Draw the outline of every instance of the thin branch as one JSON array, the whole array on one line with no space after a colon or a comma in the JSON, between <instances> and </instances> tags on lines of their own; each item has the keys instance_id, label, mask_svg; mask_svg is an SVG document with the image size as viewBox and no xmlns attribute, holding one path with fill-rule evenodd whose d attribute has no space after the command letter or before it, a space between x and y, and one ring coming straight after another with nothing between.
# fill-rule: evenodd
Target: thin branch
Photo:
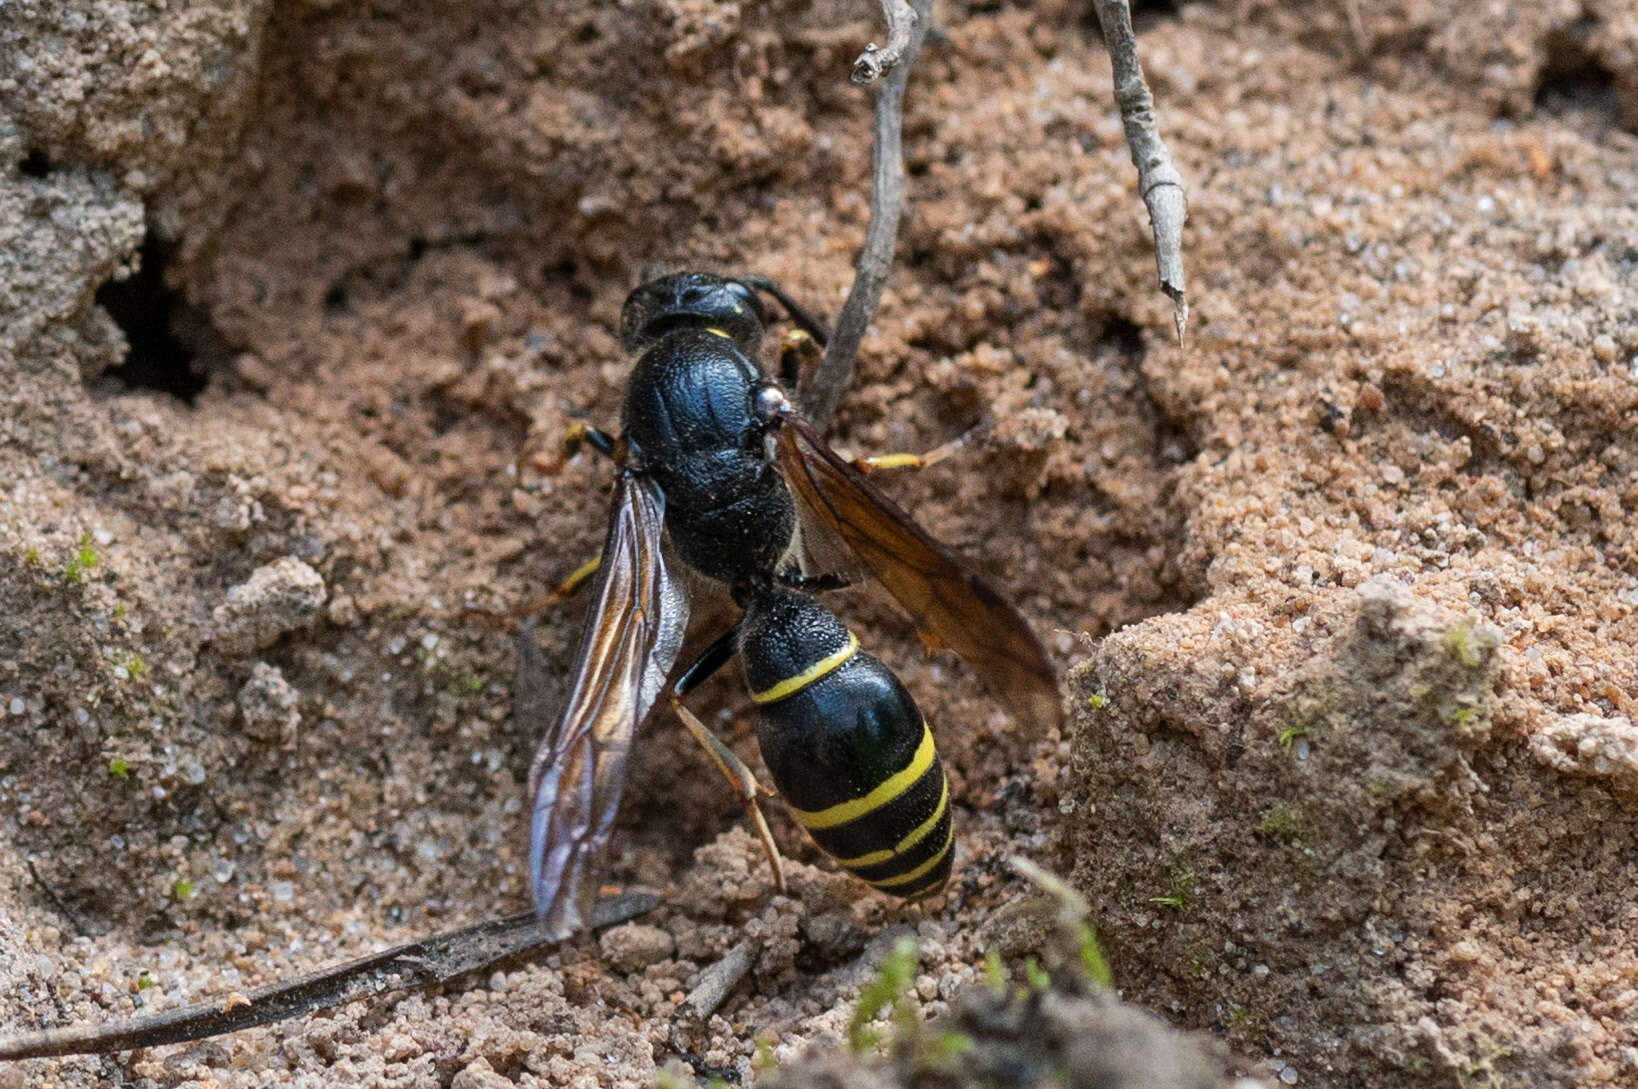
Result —
<instances>
[{"instance_id":1,"label":"thin branch","mask_svg":"<svg viewBox=\"0 0 1638 1089\"><path fill-rule=\"evenodd\" d=\"M932 0L910 0L911 21L903 48L894 56L892 69L876 91L872 197L864 247L857 262L854 282L823 356L801 397L806 416L821 431L825 428L851 378L855 357L882 295L892 263L906 184L901 149L903 90L931 20ZM893 50L893 32L905 27L906 19L897 12L906 6L902 0L884 0L883 7L890 26L889 49L874 54L880 59Z\"/></svg>"},{"instance_id":2,"label":"thin branch","mask_svg":"<svg viewBox=\"0 0 1638 1089\"><path fill-rule=\"evenodd\" d=\"M87 937L89 932L82 921L43 878L39 872L32 857L27 857L25 861L28 870L37 885L45 894L61 915L69 921L77 936Z\"/></svg>"},{"instance_id":3,"label":"thin branch","mask_svg":"<svg viewBox=\"0 0 1638 1089\"><path fill-rule=\"evenodd\" d=\"M749 973L759 951L759 944L747 939L739 943L700 976L700 980L684 1001L682 1011L702 1024L717 1009L737 984Z\"/></svg>"},{"instance_id":4,"label":"thin branch","mask_svg":"<svg viewBox=\"0 0 1638 1089\"><path fill-rule=\"evenodd\" d=\"M100 1054L190 1041L275 1022L355 1001L374 999L397 992L431 987L558 943L543 936L539 917L533 911L438 934L378 953L222 999L116 1023L67 1025L0 1038L0 1061L79 1054ZM661 902L649 894L630 893L597 902L591 926L604 927L645 914Z\"/></svg>"},{"instance_id":5,"label":"thin branch","mask_svg":"<svg viewBox=\"0 0 1638 1089\"><path fill-rule=\"evenodd\" d=\"M669 1045L680 1055L687 1057L702 1040L707 1021L732 991L750 971L760 951L761 943L748 938L738 943L716 962L701 973L697 983L672 1015L668 1030ZM700 1073L706 1072L702 1067L696 1066Z\"/></svg>"},{"instance_id":6,"label":"thin branch","mask_svg":"<svg viewBox=\"0 0 1638 1089\"><path fill-rule=\"evenodd\" d=\"M1176 332L1180 346L1185 342L1188 310L1182 254L1182 231L1187 213L1187 198L1182 178L1158 132L1152 96L1145 82L1138 56L1128 0L1094 0L1112 65L1114 89L1132 158L1138 171L1140 192L1151 220L1161 289L1173 300Z\"/></svg>"},{"instance_id":7,"label":"thin branch","mask_svg":"<svg viewBox=\"0 0 1638 1089\"><path fill-rule=\"evenodd\" d=\"M851 77L853 83L867 87L897 65L909 48L913 60L914 50L911 46L912 33L918 24L925 29L926 23L906 0L880 0L884 19L888 26L888 45L880 49L872 41L856 61Z\"/></svg>"}]
</instances>

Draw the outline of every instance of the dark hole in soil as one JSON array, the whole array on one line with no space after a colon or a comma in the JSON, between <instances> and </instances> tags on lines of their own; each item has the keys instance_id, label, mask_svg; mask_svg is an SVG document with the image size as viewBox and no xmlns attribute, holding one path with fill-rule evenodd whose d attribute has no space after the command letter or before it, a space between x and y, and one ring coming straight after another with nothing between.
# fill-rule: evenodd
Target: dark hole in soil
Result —
<instances>
[{"instance_id":1,"label":"dark hole in soil","mask_svg":"<svg viewBox=\"0 0 1638 1089\"><path fill-rule=\"evenodd\" d=\"M1589 51L1587 44L1595 20L1584 18L1551 33L1547 40L1547 58L1538 80L1534 95L1536 109L1590 112L1606 116L1613 125L1619 116L1620 103L1613 72L1601 64Z\"/></svg>"},{"instance_id":2,"label":"dark hole in soil","mask_svg":"<svg viewBox=\"0 0 1638 1089\"><path fill-rule=\"evenodd\" d=\"M225 345L202 310L187 303L180 291L167 285L164 272L172 256L172 247L150 232L141 246L139 271L123 281L108 281L97 290L96 298L125 334L129 348L124 362L106 373L127 391L150 390L169 394L191 405L209 381L201 349L225 356Z\"/></svg>"},{"instance_id":3,"label":"dark hole in soil","mask_svg":"<svg viewBox=\"0 0 1638 1089\"><path fill-rule=\"evenodd\" d=\"M1137 393L1144 411L1153 420L1155 465L1165 468L1176 467L1191 461L1199 452L1186 420L1175 417L1156 396L1143 369L1145 354L1143 327L1124 315L1112 313L1103 316L1102 342L1114 346L1127 366L1138 377Z\"/></svg>"},{"instance_id":4,"label":"dark hole in soil","mask_svg":"<svg viewBox=\"0 0 1638 1089\"><path fill-rule=\"evenodd\" d=\"M328 315L335 315L345 311L348 304L348 293L345 285L338 281L330 286L325 293L322 302L324 312Z\"/></svg>"},{"instance_id":5,"label":"dark hole in soil","mask_svg":"<svg viewBox=\"0 0 1638 1089\"><path fill-rule=\"evenodd\" d=\"M1131 0L1130 9L1133 22L1139 28L1159 20L1175 17L1188 0ZM1082 25L1101 39L1101 23L1093 5L1087 3L1079 20Z\"/></svg>"},{"instance_id":6,"label":"dark hole in soil","mask_svg":"<svg viewBox=\"0 0 1638 1089\"><path fill-rule=\"evenodd\" d=\"M51 169L51 165L47 156L44 151L38 148L30 148L18 167L19 173L26 177L41 178L47 176Z\"/></svg>"},{"instance_id":7,"label":"dark hole in soil","mask_svg":"<svg viewBox=\"0 0 1638 1089\"><path fill-rule=\"evenodd\" d=\"M1134 31L1140 35L1164 21L1176 19L1185 5L1194 0L1129 0L1129 4ZM1101 22L1094 4L1088 3L1078 9L1077 25L1086 42L1101 52L1105 48ZM1152 80L1155 76L1151 71L1147 77ZM1143 52L1140 47L1140 61Z\"/></svg>"},{"instance_id":8,"label":"dark hole in soil","mask_svg":"<svg viewBox=\"0 0 1638 1089\"><path fill-rule=\"evenodd\" d=\"M1105 317L1102 340L1115 346L1128 361L1141 359L1143 352L1143 331L1139 325L1123 315L1113 314Z\"/></svg>"}]
</instances>

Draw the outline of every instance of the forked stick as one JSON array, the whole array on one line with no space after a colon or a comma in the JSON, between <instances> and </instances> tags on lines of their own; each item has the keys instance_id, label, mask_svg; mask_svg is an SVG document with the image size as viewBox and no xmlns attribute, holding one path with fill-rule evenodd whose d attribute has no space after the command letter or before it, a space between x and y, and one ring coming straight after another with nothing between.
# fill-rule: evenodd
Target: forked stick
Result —
<instances>
[{"instance_id":1,"label":"forked stick","mask_svg":"<svg viewBox=\"0 0 1638 1089\"><path fill-rule=\"evenodd\" d=\"M930 23L932 0L879 0L888 29L887 47L868 46L855 63L852 79L863 86L886 74L876 98L872 196L865 242L857 263L855 278L823 357L800 397L806 415L821 432L827 427L841 395L850 381L858 348L880 301L892 262L906 188L902 159L902 106L904 86ZM1182 253L1182 231L1188 209L1183 179L1158 132L1153 101L1139 62L1128 0L1094 0L1112 65L1114 92L1152 228L1161 290L1173 300L1175 330L1181 347L1185 341L1189 313Z\"/></svg>"},{"instance_id":2,"label":"forked stick","mask_svg":"<svg viewBox=\"0 0 1638 1089\"><path fill-rule=\"evenodd\" d=\"M864 246L857 261L855 278L821 360L800 398L806 415L822 433L828 424L839 400L850 381L858 348L877 308L891 268L904 197L905 177L902 156L902 102L905 85L930 23L932 0L881 0L889 28L889 47L885 50L867 50L854 69L856 81L861 71L887 71L887 77L876 91L872 196Z\"/></svg>"}]
</instances>

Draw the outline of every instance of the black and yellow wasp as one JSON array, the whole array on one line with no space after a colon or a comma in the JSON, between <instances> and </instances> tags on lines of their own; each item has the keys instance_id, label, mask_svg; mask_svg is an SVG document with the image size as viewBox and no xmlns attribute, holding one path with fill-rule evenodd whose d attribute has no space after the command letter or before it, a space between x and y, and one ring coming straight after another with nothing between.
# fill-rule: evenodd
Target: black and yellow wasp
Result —
<instances>
[{"instance_id":1,"label":"black and yellow wasp","mask_svg":"<svg viewBox=\"0 0 1638 1089\"><path fill-rule=\"evenodd\" d=\"M1055 674L1039 642L1014 607L833 450L793 407L784 389L795 385L800 353L785 352L780 385L757 364L765 323L759 292L770 295L811 338L824 341L819 325L766 278L680 273L652 278L632 291L623 308L621 342L638 357L629 381L619 437L584 427L579 434L618 466L608 529L566 707L544 734L531 768L531 881L544 927L563 936L584 925L594 884L591 864L609 835L618 808L633 734L667 686L683 641L689 601L677 562L724 584L744 615L670 685L671 703L746 804L779 880L779 857L755 799L764 790L743 763L680 703L681 698L738 653L759 715L758 744L778 792L821 849L876 889L914 899L940 890L950 873L953 836L948 786L928 727L907 689L810 593L847 583L840 573L811 570L815 537L834 537L908 611L927 646L951 649L1020 717L1038 725L1056 721L1060 710Z\"/></svg>"}]
</instances>

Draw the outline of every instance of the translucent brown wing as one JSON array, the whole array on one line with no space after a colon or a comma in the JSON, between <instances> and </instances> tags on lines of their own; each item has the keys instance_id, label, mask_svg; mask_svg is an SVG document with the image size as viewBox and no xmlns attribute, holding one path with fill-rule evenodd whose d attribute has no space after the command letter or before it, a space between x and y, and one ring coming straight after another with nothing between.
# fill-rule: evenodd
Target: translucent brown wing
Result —
<instances>
[{"instance_id":1,"label":"translucent brown wing","mask_svg":"<svg viewBox=\"0 0 1638 1089\"><path fill-rule=\"evenodd\" d=\"M622 795L628 754L635 731L659 696L680 648L687 618L687 600L681 586L669 573L662 555L663 497L649 480L623 473L616 484L604 551L574 669L570 694L561 718L544 734L531 767L531 879L538 913L551 936L564 937L586 925L596 882L589 869L609 835Z\"/></svg>"},{"instance_id":2,"label":"translucent brown wing","mask_svg":"<svg viewBox=\"0 0 1638 1089\"><path fill-rule=\"evenodd\" d=\"M952 650L974 669L988 689L1020 718L1041 731L1060 720L1061 709L1056 676L1046 653L1024 618L996 589L914 522L909 515L852 466L837 455L804 419L788 415L778 431L777 450L782 472L795 494L839 537L910 615L927 647Z\"/></svg>"}]
</instances>

